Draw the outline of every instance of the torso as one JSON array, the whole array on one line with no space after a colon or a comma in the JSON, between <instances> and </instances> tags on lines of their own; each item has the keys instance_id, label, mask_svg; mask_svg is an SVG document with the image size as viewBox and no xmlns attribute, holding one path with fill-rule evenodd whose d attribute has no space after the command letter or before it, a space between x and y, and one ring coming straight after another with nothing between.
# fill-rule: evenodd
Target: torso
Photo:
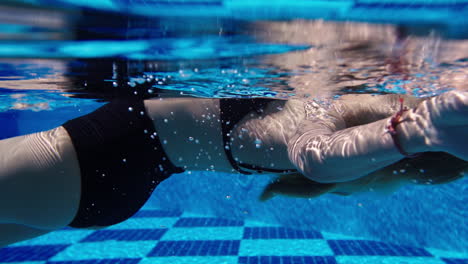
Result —
<instances>
[{"instance_id":1,"label":"torso","mask_svg":"<svg viewBox=\"0 0 468 264\"><path fill-rule=\"evenodd\" d=\"M165 99L154 99L145 102L150 117L154 119L153 121L167 155L174 164L187 170L198 170L236 172L229 162L224 151L220 115L219 100L215 99L181 98L167 98ZM305 114L302 102L293 100L278 100L270 103L265 107L263 113L251 112L235 125L232 134L231 150L234 158L241 162L255 165L266 168L279 169L294 169L294 165L289 160L287 152L287 141L294 133L299 122L305 118Z\"/></svg>"}]
</instances>

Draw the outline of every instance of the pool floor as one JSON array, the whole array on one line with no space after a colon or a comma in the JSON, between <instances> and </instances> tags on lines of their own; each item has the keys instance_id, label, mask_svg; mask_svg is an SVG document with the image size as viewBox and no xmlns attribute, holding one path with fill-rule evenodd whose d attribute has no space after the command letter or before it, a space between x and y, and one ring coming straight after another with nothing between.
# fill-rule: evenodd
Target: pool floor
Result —
<instances>
[{"instance_id":1,"label":"pool floor","mask_svg":"<svg viewBox=\"0 0 468 264\"><path fill-rule=\"evenodd\" d=\"M178 264L305 264L330 264L334 263L345 264L369 263L408 264L455 264L468 263L468 255L461 253L397 245L312 230L299 230L257 222L230 220L177 212L147 208L142 210L130 219L120 224L101 230L82 230L68 228L51 233L41 237L0 249L0 264L8 263L37 264L145 264L153 263Z\"/></svg>"}]
</instances>

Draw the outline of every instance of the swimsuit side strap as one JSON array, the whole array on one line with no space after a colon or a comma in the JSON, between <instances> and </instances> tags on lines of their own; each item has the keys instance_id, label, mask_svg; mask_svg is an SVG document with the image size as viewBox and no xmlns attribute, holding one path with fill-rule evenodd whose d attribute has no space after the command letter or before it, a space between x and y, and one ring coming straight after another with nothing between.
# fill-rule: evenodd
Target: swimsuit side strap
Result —
<instances>
[{"instance_id":1,"label":"swimsuit side strap","mask_svg":"<svg viewBox=\"0 0 468 264\"><path fill-rule=\"evenodd\" d=\"M237 162L232 154L230 143L232 141L231 134L234 126L250 112L255 111L260 114L268 103L276 100L277 99L255 98L246 99L238 98L232 98L230 99L220 99L220 119L222 123L223 143L224 150L228 160L233 168L240 173L250 175L252 172L244 170L241 167L258 172L267 171L265 172L280 173L290 172L288 170L280 170L263 168L256 166Z\"/></svg>"}]
</instances>

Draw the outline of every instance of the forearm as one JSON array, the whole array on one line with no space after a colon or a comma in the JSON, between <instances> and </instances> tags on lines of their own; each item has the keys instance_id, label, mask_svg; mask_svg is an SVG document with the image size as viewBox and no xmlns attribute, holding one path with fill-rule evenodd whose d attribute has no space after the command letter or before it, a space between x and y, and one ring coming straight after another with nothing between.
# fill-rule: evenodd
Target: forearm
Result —
<instances>
[{"instance_id":1,"label":"forearm","mask_svg":"<svg viewBox=\"0 0 468 264\"><path fill-rule=\"evenodd\" d=\"M314 181L325 183L350 181L358 178L396 162L404 157L395 146L394 141L391 136L387 131L387 127L390 121L390 117L369 124L348 128L334 132L325 133L318 133L314 129L298 135L289 145L289 156L291 160L304 175ZM428 149L425 145L423 136L416 122L403 122L397 126L398 139L407 152L412 153L427 151ZM405 114L405 118L410 116Z\"/></svg>"}]
</instances>

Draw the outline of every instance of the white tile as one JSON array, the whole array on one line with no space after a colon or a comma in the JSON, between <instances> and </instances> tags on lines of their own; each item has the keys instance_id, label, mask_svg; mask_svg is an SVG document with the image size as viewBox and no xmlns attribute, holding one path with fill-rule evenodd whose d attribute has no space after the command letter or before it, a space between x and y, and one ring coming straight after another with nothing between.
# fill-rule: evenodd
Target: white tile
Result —
<instances>
[{"instance_id":1,"label":"white tile","mask_svg":"<svg viewBox=\"0 0 468 264\"><path fill-rule=\"evenodd\" d=\"M193 227L189 228L177 228L169 229L163 236L160 240L241 240L243 235L243 227Z\"/></svg>"},{"instance_id":2,"label":"white tile","mask_svg":"<svg viewBox=\"0 0 468 264\"><path fill-rule=\"evenodd\" d=\"M360 264L364 263L369 264L446 264L441 260L436 258L428 257L404 257L382 256L338 256L334 258L336 259L338 264Z\"/></svg>"},{"instance_id":3,"label":"white tile","mask_svg":"<svg viewBox=\"0 0 468 264\"><path fill-rule=\"evenodd\" d=\"M237 257L223 256L218 257L214 257L210 256L206 257L191 256L189 257L165 257L149 258L145 258L137 264L237 264L238 262Z\"/></svg>"},{"instance_id":4,"label":"white tile","mask_svg":"<svg viewBox=\"0 0 468 264\"><path fill-rule=\"evenodd\" d=\"M278 239L258 240L242 240L240 245L239 256L310 256L331 256L334 254L325 240L319 239L295 239L291 240L285 239Z\"/></svg>"},{"instance_id":5,"label":"white tile","mask_svg":"<svg viewBox=\"0 0 468 264\"><path fill-rule=\"evenodd\" d=\"M104 242L82 243L70 246L49 260L55 261L78 260L109 258L144 258L156 245L157 241L139 241L135 242L123 241L108 241Z\"/></svg>"}]
</instances>

